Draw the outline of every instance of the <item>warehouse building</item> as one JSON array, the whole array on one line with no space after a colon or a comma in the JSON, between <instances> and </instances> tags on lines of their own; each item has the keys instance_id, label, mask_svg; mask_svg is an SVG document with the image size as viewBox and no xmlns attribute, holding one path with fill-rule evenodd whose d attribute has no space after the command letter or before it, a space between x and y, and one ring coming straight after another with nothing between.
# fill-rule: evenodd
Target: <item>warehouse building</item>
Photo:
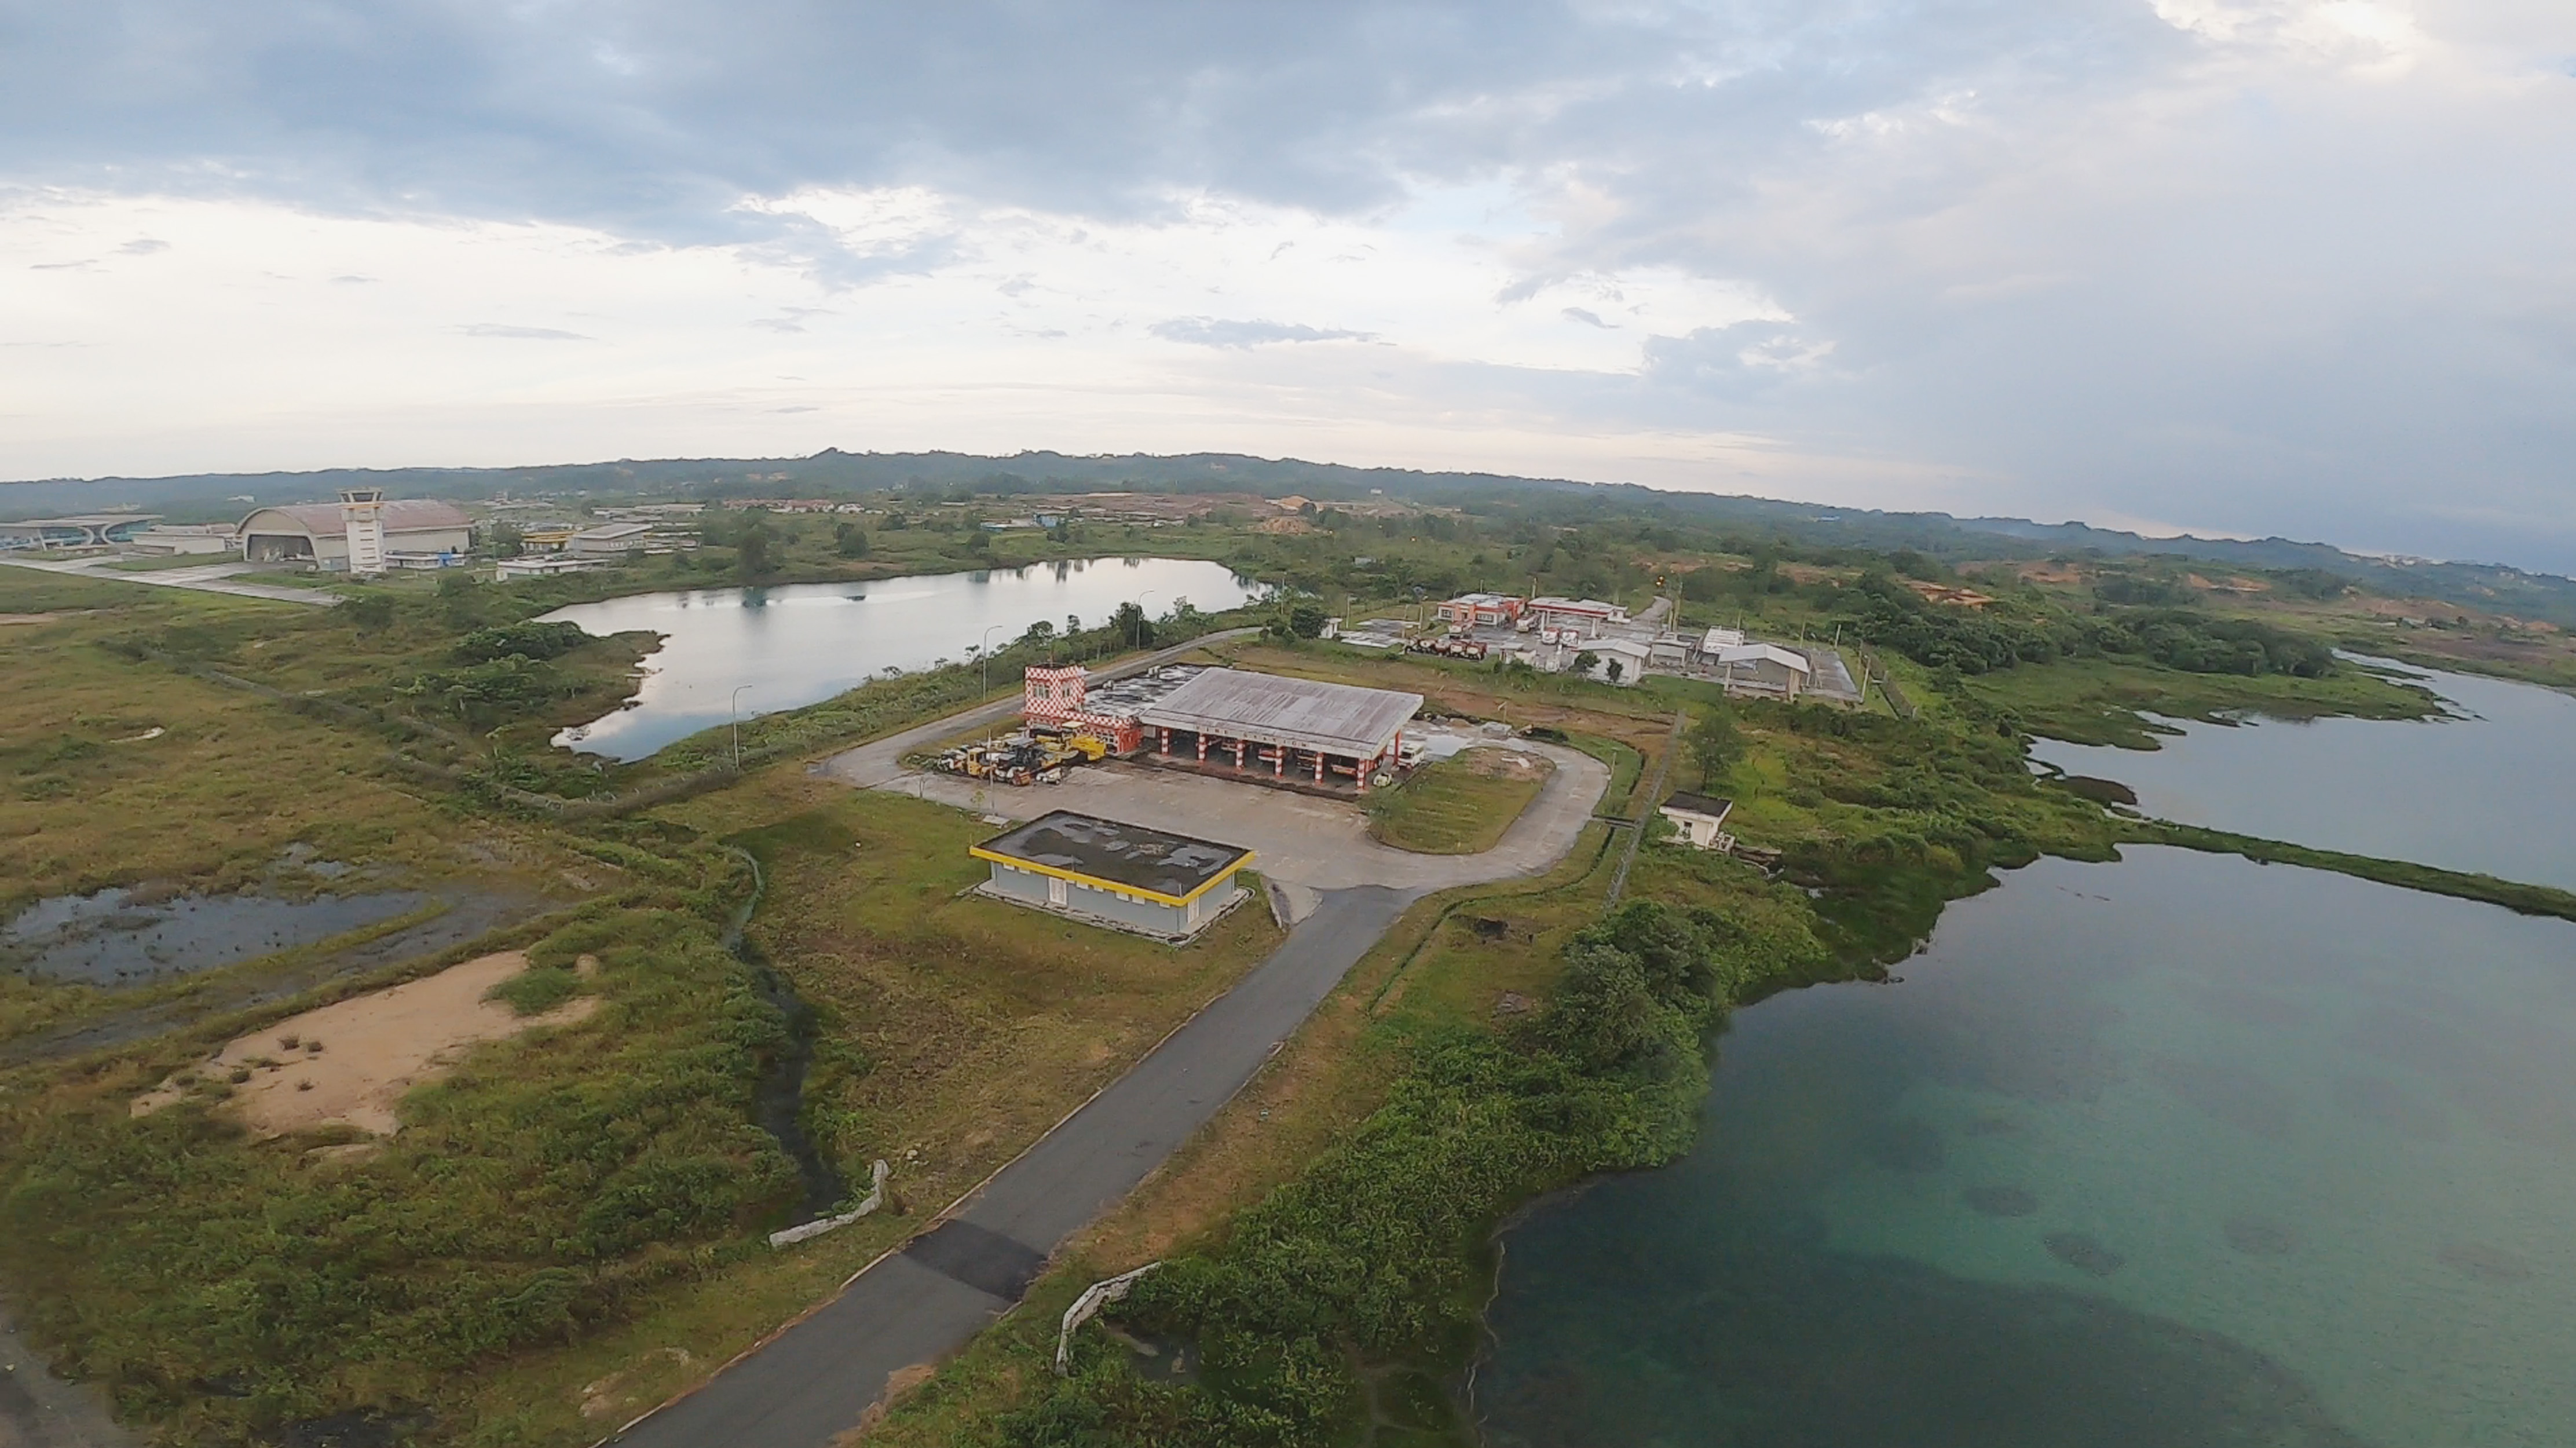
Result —
<instances>
[{"instance_id":1,"label":"warehouse building","mask_svg":"<svg viewBox=\"0 0 2576 1448\"><path fill-rule=\"evenodd\" d=\"M308 562L325 571L344 571L350 567L349 525L341 503L315 503L265 507L250 514L238 528L245 560L255 563ZM378 504L384 552L431 556L464 554L471 546L470 517L458 506L437 499L398 499Z\"/></svg>"},{"instance_id":2,"label":"warehouse building","mask_svg":"<svg viewBox=\"0 0 2576 1448\"><path fill-rule=\"evenodd\" d=\"M992 864L990 880L978 889L999 898L1175 941L1192 937L1236 902L1243 890L1235 875L1253 858L1250 850L1066 811L1052 812L969 849L972 856Z\"/></svg>"},{"instance_id":3,"label":"warehouse building","mask_svg":"<svg viewBox=\"0 0 2576 1448\"><path fill-rule=\"evenodd\" d=\"M1347 782L1355 792L1365 793L1374 779L1396 767L1404 727L1424 704L1420 695L1211 667L1141 709L1137 717L1157 758L1273 783L1333 789Z\"/></svg>"}]
</instances>

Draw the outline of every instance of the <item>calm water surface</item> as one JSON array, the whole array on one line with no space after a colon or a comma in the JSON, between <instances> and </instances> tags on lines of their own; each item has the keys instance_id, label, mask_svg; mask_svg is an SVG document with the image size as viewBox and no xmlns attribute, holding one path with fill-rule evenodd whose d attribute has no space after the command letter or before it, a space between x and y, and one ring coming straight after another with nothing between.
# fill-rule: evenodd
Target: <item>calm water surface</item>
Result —
<instances>
[{"instance_id":1,"label":"calm water surface","mask_svg":"<svg viewBox=\"0 0 2576 1448\"><path fill-rule=\"evenodd\" d=\"M0 967L40 978L115 987L146 984L169 977L223 966L310 944L421 908L431 897L417 891L390 891L291 899L248 893L222 896L188 895L142 902L128 889L113 888L85 896L63 896L37 902L0 926Z\"/></svg>"},{"instance_id":2,"label":"calm water surface","mask_svg":"<svg viewBox=\"0 0 2576 1448\"><path fill-rule=\"evenodd\" d=\"M640 629L661 632L666 642L642 664L649 675L633 705L557 737L557 744L622 760L643 758L682 738L730 720L736 686L744 718L831 698L889 669L911 671L965 658L989 636L997 648L1042 619L1062 628L1069 615L1095 627L1131 600L1158 617L1184 599L1206 613L1235 608L1257 596L1261 586L1212 561L1162 559L1099 559L981 572L891 578L866 583L688 590L637 595L559 609L544 618L574 622L595 636Z\"/></svg>"},{"instance_id":3,"label":"calm water surface","mask_svg":"<svg viewBox=\"0 0 2576 1448\"><path fill-rule=\"evenodd\" d=\"M2130 1448L2134 1445L2381 1445L2385 1448L2565 1448L2576 1429L2576 925L2307 871L2150 847L2114 865L2045 861L1952 908L1900 984L1812 987L1742 1011L1722 1044L1700 1145L1675 1168L1609 1180L1542 1208L1511 1234L1479 1397L1496 1445L1777 1445L1781 1448Z\"/></svg>"},{"instance_id":4,"label":"calm water surface","mask_svg":"<svg viewBox=\"0 0 2576 1448\"><path fill-rule=\"evenodd\" d=\"M2404 723L2335 719L2297 723L2258 719L2235 727L2189 723L2154 752L2038 741L2032 756L2073 773L2112 778L2132 786L2149 815L2269 838L2576 889L2576 697L2534 686L2471 676L2406 670L2460 710L2461 717Z\"/></svg>"}]
</instances>

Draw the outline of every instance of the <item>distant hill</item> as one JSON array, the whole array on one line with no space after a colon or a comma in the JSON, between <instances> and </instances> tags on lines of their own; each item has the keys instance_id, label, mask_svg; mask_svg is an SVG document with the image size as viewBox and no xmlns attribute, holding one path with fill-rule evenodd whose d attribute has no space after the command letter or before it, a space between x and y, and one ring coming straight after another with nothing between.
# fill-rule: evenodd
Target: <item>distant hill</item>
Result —
<instances>
[{"instance_id":1,"label":"distant hill","mask_svg":"<svg viewBox=\"0 0 2576 1448\"><path fill-rule=\"evenodd\" d=\"M2078 523L2049 525L2013 518L1957 518L1942 512L1892 512L1507 475L1368 468L1226 454L1084 456L1035 451L1004 457L955 453L852 453L829 449L803 458L643 460L501 468L411 468L0 483L0 520L134 506L185 521L237 517L255 504L327 499L352 484L383 486L396 495L477 499L497 496L690 497L812 496L881 491L1004 494L1059 491L1237 492L1347 500L1378 494L1434 505L1506 500L1538 516L1571 520L1614 513L1658 518L1817 545L1913 549L1945 558L2078 554L2178 556L2250 568L2326 570L2383 593L2423 597L2576 627L2576 581L2497 565L2375 558L2312 542L2150 537Z\"/></svg>"}]
</instances>

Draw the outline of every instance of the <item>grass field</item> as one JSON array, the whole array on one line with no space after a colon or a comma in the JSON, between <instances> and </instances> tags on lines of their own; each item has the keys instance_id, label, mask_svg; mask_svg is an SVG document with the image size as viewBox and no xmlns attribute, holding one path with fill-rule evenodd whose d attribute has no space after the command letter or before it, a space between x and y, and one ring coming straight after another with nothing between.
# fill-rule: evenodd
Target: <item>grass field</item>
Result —
<instances>
[{"instance_id":1,"label":"grass field","mask_svg":"<svg viewBox=\"0 0 2576 1448\"><path fill-rule=\"evenodd\" d=\"M898 1208L787 1252L732 1254L717 1271L670 1285L581 1340L496 1360L450 1389L448 1411L491 1441L577 1446L649 1406L828 1294L830 1288L1016 1154L1274 947L1281 934L1257 903L1241 908L1182 950L962 893L989 870L964 850L991 830L968 814L882 792L856 792L785 768L757 775L740 788L657 810L636 828L737 842L763 861L770 889L750 930L783 975L821 1012L821 1038L806 1092L808 1129L849 1179L864 1180L867 1161L888 1158Z\"/></svg>"},{"instance_id":2,"label":"grass field","mask_svg":"<svg viewBox=\"0 0 2576 1448\"><path fill-rule=\"evenodd\" d=\"M1554 766L1537 755L1480 747L1422 767L1395 789L1375 793L1367 804L1372 837L1395 848L1430 854L1475 854L1492 848L1542 789Z\"/></svg>"},{"instance_id":3,"label":"grass field","mask_svg":"<svg viewBox=\"0 0 2576 1448\"><path fill-rule=\"evenodd\" d=\"M438 811L380 778L383 741L321 726L267 699L109 652L101 640L140 630L241 626L305 612L290 605L0 570L0 613L57 613L53 622L0 628L0 672L25 686L0 691L0 915L40 897L147 879L183 878L217 890L249 876L292 841L307 840L332 859L371 860L429 853L457 831Z\"/></svg>"}]
</instances>

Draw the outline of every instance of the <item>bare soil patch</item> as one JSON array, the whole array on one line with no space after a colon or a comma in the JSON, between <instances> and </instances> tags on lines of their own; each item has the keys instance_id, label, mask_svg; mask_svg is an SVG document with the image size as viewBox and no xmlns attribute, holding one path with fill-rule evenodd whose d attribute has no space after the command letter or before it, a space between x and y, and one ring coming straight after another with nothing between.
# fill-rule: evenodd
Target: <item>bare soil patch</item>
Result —
<instances>
[{"instance_id":1,"label":"bare soil patch","mask_svg":"<svg viewBox=\"0 0 2576 1448\"><path fill-rule=\"evenodd\" d=\"M597 1008L597 997L581 997L542 1015L522 1017L485 995L528 967L524 954L512 950L467 961L435 975L302 1013L229 1043L211 1059L136 1100L132 1110L139 1116L175 1102L206 1082L231 1086L226 1106L262 1138L338 1125L386 1136L398 1130L397 1105L405 1093L446 1073L474 1044L513 1036L531 1028L579 1022Z\"/></svg>"}]
</instances>

